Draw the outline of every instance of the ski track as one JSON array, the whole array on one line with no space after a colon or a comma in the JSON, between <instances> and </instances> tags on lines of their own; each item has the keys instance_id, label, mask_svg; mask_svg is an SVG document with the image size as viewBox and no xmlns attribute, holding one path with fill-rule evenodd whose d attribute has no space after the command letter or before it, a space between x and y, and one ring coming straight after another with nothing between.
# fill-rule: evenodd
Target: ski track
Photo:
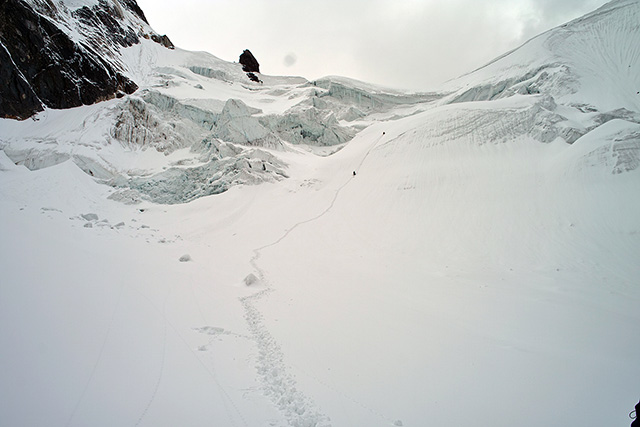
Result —
<instances>
[{"instance_id":1,"label":"ski track","mask_svg":"<svg viewBox=\"0 0 640 427\"><path fill-rule=\"evenodd\" d=\"M255 303L275 291L265 272L259 265L258 261L263 250L277 245L290 235L292 231L301 226L317 220L327 214L333 207L342 190L353 180L352 176L336 190L333 198L327 207L319 214L311 218L297 223L283 233L278 239L271 243L253 250L254 255L249 262L258 274L259 280L266 288L251 295L239 299L245 311L245 317L250 333L258 348L258 357L256 363L256 368L258 376L263 385L263 392L285 416L289 425L297 427L331 427L331 422L329 417L321 413L310 398L296 388L296 381L293 375L289 373L284 360L284 355L280 346L268 330L265 324L263 316L257 308ZM356 169L360 169L371 151L376 147L382 138L380 135L369 147ZM376 413L387 422L386 417ZM358 404L369 410L366 406Z\"/></svg>"},{"instance_id":2,"label":"ski track","mask_svg":"<svg viewBox=\"0 0 640 427\"><path fill-rule=\"evenodd\" d=\"M376 410L357 400L357 399L323 380L298 366L299 365L292 364L296 369L306 376L312 379L337 395L341 396L345 399L355 404L376 417L381 419L390 425L397 425L398 420L392 420Z\"/></svg>"},{"instance_id":3,"label":"ski track","mask_svg":"<svg viewBox=\"0 0 640 427\"><path fill-rule=\"evenodd\" d=\"M156 397L162 378L162 372L164 369L164 360L166 352L166 346L167 324L178 337L193 356L209 375L213 381L220 394L225 411L230 424L229 425L233 427L237 427L236 419L240 420L242 426L249 427L246 420L238 407L222 385L218 379L213 361L210 366L207 366L176 327L166 316L166 305L170 292L167 292L162 310L158 307L144 294L138 290L135 290L157 310L164 320L165 329L164 334L163 351L161 372L149 402L141 415L135 425L138 426L143 420ZM204 317L201 310L200 315L204 321ZM233 412L237 413L237 418L233 416Z\"/></svg>"},{"instance_id":4,"label":"ski track","mask_svg":"<svg viewBox=\"0 0 640 427\"><path fill-rule=\"evenodd\" d=\"M201 359L187 342L182 335L178 333L180 338L190 350L194 356L205 369L213 380L220 394L221 400L228 418L231 426L236 427L236 423L229 404L238 416L244 427L248 427L247 423L242 414L231 397L222 386L219 381L218 378L213 357L210 357L209 368ZM196 296L194 288L194 281L190 279L191 286L191 290L193 301L197 308L203 325L208 324ZM206 346L210 346L215 338L211 338Z\"/></svg>"},{"instance_id":5,"label":"ski track","mask_svg":"<svg viewBox=\"0 0 640 427\"><path fill-rule=\"evenodd\" d=\"M166 326L168 325L191 353L198 362L212 379L221 395L223 405L231 426L237 427L236 419L232 413L233 410L244 427L249 427L243 415L231 397L220 383L217 376L214 364L211 361L211 367L207 366L177 328L166 316L166 309L160 310L148 297L138 290L141 296L148 300L151 305L161 314L165 322L165 341L166 339ZM154 399L160 383L160 377L152 397L143 414L136 423L136 426L140 424ZM200 310L201 317L205 320ZM166 341L165 343L165 353L166 351Z\"/></svg>"},{"instance_id":6,"label":"ski track","mask_svg":"<svg viewBox=\"0 0 640 427\"><path fill-rule=\"evenodd\" d=\"M160 386L164 372L164 368L166 356L167 340L167 328L166 307L167 301L172 289L168 289L165 297L161 314L164 320L163 338L161 363L157 381L148 403L137 421L135 425L136 426L140 425L154 401Z\"/></svg>"},{"instance_id":7,"label":"ski track","mask_svg":"<svg viewBox=\"0 0 640 427\"><path fill-rule=\"evenodd\" d=\"M110 319L109 325L106 333L98 356L90 374L78 400L66 424L66 427L70 426L85 396L100 363L102 359L106 344L111 333L118 308L119 308L124 286L124 281L121 281L121 285L116 303Z\"/></svg>"}]
</instances>

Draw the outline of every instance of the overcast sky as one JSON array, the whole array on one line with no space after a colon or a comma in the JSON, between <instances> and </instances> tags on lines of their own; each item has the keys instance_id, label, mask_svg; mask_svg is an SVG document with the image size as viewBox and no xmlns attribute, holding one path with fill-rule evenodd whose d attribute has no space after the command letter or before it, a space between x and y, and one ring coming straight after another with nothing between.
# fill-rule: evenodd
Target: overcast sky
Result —
<instances>
[{"instance_id":1,"label":"overcast sky","mask_svg":"<svg viewBox=\"0 0 640 427\"><path fill-rule=\"evenodd\" d=\"M478 68L497 56L520 45L533 36L596 9L608 1L604 0L322 0L137 0L152 27L161 34L167 34L176 46L189 50L202 50L228 61L236 61L244 49L250 49L260 64L262 74L272 75L300 75L309 79L330 75L339 75L396 88L428 90L447 80Z\"/></svg>"}]
</instances>

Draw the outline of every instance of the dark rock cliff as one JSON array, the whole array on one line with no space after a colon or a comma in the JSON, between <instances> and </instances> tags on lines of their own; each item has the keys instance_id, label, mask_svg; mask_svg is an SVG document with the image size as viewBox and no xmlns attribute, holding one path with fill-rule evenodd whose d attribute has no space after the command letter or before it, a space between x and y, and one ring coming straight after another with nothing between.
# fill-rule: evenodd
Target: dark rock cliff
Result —
<instances>
[{"instance_id":1,"label":"dark rock cliff","mask_svg":"<svg viewBox=\"0 0 640 427\"><path fill-rule=\"evenodd\" d=\"M0 0L0 118L26 119L46 107L58 109L75 107L90 104L135 92L138 86L124 74L123 68L118 59L118 49L140 43L140 37L150 38L168 47L174 48L167 36L160 36L150 31L143 32L141 23L150 30L143 12L134 0L99 1L99 4L90 8L86 6L70 11L48 0ZM63 29L70 21L82 36L72 39Z\"/></svg>"},{"instance_id":2,"label":"dark rock cliff","mask_svg":"<svg viewBox=\"0 0 640 427\"><path fill-rule=\"evenodd\" d=\"M4 46L0 44L0 115L4 118L25 119L44 109L42 103L34 92L29 84L17 67L13 64L11 56Z\"/></svg>"},{"instance_id":3,"label":"dark rock cliff","mask_svg":"<svg viewBox=\"0 0 640 427\"><path fill-rule=\"evenodd\" d=\"M239 61L242 66L242 70L245 72L255 72L260 73L259 66L258 62L251 52L248 49L243 51L239 58Z\"/></svg>"}]
</instances>

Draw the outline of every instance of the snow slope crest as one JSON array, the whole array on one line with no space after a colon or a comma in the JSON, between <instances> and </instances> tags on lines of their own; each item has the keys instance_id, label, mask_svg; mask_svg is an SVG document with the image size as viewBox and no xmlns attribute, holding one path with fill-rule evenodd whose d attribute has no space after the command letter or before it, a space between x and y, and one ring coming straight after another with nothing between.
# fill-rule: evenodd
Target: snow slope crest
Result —
<instances>
[{"instance_id":1,"label":"snow slope crest","mask_svg":"<svg viewBox=\"0 0 640 427\"><path fill-rule=\"evenodd\" d=\"M640 112L640 75L636 71L640 65L640 2L629 0L617 0L608 3L595 11L544 33L530 40L519 48L505 54L479 69L451 82L447 86L455 91L453 102L496 99L517 94L529 94L544 93L552 96L562 103L582 104L603 111L624 108L636 112Z\"/></svg>"},{"instance_id":2,"label":"snow slope crest","mask_svg":"<svg viewBox=\"0 0 640 427\"><path fill-rule=\"evenodd\" d=\"M8 0L0 3L0 72L3 76L3 85L0 89L0 117L23 120L46 108L63 109L92 104L133 93L139 86L132 79L127 65L121 56L122 49L135 45L146 39L151 39L169 48L174 48L167 37L156 34L149 26L143 13L134 0L111 0L55 2L48 0Z\"/></svg>"},{"instance_id":3,"label":"snow slope crest","mask_svg":"<svg viewBox=\"0 0 640 427\"><path fill-rule=\"evenodd\" d=\"M45 16L57 24L61 30L77 43L84 43L104 54L109 54L112 60L118 60L116 55L120 48L126 47L139 43L141 39L152 39L162 44L165 36L158 35L149 25L144 13L137 4L135 0L66 0L55 2L48 0L23 0L37 12ZM169 41L165 47L174 47Z\"/></svg>"},{"instance_id":4,"label":"snow slope crest","mask_svg":"<svg viewBox=\"0 0 640 427\"><path fill-rule=\"evenodd\" d=\"M597 167L614 174L624 173L637 169L640 156L636 126L640 123L640 48L640 1L619 0L608 3L595 11L537 36L518 48L499 57L483 67L448 83L446 87L452 92L443 103L465 103L466 107L454 110L456 116L463 113L466 118L479 122L472 133L476 141L505 141L531 135L538 141L548 143L560 139L567 143L594 148L589 151L577 148L571 152L581 169ZM459 120L453 123L448 119L447 125L435 128L441 133L451 129L445 140L467 134ZM616 133L602 132L595 134L607 137L600 139L589 135L611 121L617 121ZM499 118L492 115L507 105L522 106ZM483 101L506 101L481 106ZM600 141L600 147L593 147L593 141ZM612 158L607 159L603 152L608 152Z\"/></svg>"},{"instance_id":5,"label":"snow slope crest","mask_svg":"<svg viewBox=\"0 0 640 427\"><path fill-rule=\"evenodd\" d=\"M239 64L227 63L207 53L171 49L152 41L156 35L134 0L66 0L58 3L45 0L27 0L38 13L53 21L73 40L113 60L114 67L141 87L133 94L76 110L46 110L27 124L1 120L0 148L15 162L35 170L72 159L82 170L135 200L149 199L163 203L184 203L203 196L221 193L238 184L273 182L289 176L283 155L302 149L324 154L334 153L371 124L406 119L406 123L415 123L411 132L431 146L463 141L476 145L503 143L526 137L547 144L557 140L573 144L607 122L617 119L630 125L616 137L625 143L617 143L627 160L612 169L618 173L634 170L638 153L633 125L640 124L640 78L637 73L640 41L638 2L624 0L612 2L592 13L543 34L489 64L446 85L439 94L406 94L343 78L329 77L310 82L302 78L261 75L262 84L249 81ZM451 106L450 115L442 117L436 108Z\"/></svg>"}]
</instances>

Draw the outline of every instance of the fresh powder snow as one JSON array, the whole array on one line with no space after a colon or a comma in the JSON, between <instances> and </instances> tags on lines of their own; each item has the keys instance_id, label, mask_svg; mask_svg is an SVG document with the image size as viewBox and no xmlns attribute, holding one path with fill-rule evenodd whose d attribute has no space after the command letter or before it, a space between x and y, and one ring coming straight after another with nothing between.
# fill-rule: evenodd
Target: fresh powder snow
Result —
<instances>
[{"instance_id":1,"label":"fresh powder snow","mask_svg":"<svg viewBox=\"0 0 640 427\"><path fill-rule=\"evenodd\" d=\"M46 110L25 121L0 120L0 425L15 426L415 426L625 426L639 396L640 324L640 77L640 33L633 30L640 13L638 2L618 0L576 21L541 35L515 51L428 94L402 93L334 76L311 83L302 78L261 75L262 84L250 82L238 67L205 53L170 50L148 40L121 50L129 77L141 87L134 95L68 110ZM65 1L69 9L94 2Z\"/></svg>"}]
</instances>

